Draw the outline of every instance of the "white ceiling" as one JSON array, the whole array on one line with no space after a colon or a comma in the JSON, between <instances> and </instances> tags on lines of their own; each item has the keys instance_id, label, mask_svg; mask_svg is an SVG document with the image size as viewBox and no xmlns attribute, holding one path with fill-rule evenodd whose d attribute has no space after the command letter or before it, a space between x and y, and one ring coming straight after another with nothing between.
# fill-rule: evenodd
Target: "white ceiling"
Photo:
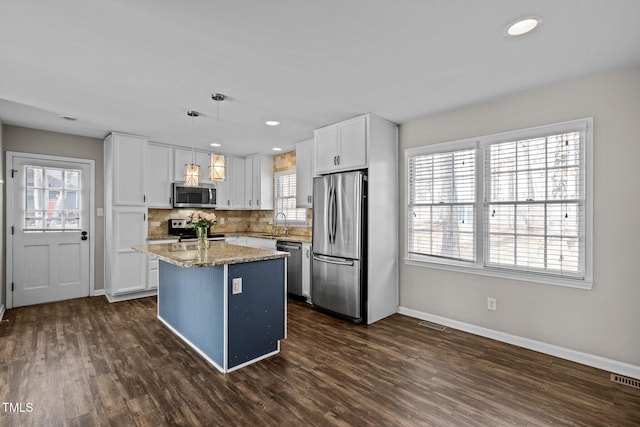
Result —
<instances>
[{"instance_id":1,"label":"white ceiling","mask_svg":"<svg viewBox=\"0 0 640 427\"><path fill-rule=\"evenodd\" d=\"M370 111L398 123L545 84L640 63L640 0L279 0L191 1L169 0L19 0L0 3L0 119L2 123L102 138L111 130L148 136L153 141L203 148L219 138L224 153L244 155L269 151L276 146L291 150L296 142L312 137L315 128ZM516 39L503 36L504 27L514 19L532 15L542 17L542 25L534 32ZM217 137L215 91L229 96L220 105L220 133ZM203 114L192 122L185 112L190 108ZM268 118L283 123L276 128L263 125ZM78 117L75 123L58 118L64 114Z\"/></svg>"}]
</instances>

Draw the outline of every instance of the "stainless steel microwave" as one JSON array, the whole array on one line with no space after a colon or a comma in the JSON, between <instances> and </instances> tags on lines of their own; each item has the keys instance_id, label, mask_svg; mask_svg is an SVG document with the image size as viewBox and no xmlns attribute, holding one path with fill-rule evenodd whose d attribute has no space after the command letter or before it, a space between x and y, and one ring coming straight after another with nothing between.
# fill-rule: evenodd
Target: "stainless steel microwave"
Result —
<instances>
[{"instance_id":1,"label":"stainless steel microwave","mask_svg":"<svg viewBox=\"0 0 640 427\"><path fill-rule=\"evenodd\" d=\"M187 186L180 182L175 182L172 184L173 202L173 207L200 208L214 208L216 203L216 189L214 185L208 184L202 184L197 187Z\"/></svg>"}]
</instances>

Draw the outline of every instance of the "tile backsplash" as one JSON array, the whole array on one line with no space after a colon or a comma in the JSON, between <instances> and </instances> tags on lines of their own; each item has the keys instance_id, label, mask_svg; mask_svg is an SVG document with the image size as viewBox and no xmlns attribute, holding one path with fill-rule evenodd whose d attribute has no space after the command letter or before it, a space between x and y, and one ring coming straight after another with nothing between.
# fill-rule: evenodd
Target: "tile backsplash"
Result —
<instances>
[{"instance_id":1,"label":"tile backsplash","mask_svg":"<svg viewBox=\"0 0 640 427\"><path fill-rule=\"evenodd\" d=\"M214 210L218 220L218 225L214 227L215 232L226 233L251 232L270 233L274 231L274 214L273 210L252 211L253 210ZM166 236L168 232L168 220L171 218L188 218L190 214L196 211L212 211L208 209L148 209L148 235L150 238ZM305 236L311 236L311 209L307 209L307 227L289 226L289 234ZM278 232L282 232L283 225L278 224Z\"/></svg>"},{"instance_id":2,"label":"tile backsplash","mask_svg":"<svg viewBox=\"0 0 640 427\"><path fill-rule=\"evenodd\" d=\"M214 210L219 223L214 228L215 232L224 233L253 232L268 233L274 232L274 210ZM173 218L188 218L190 214L196 211L212 211L208 209L186 209L177 208L173 209L148 209L148 235L151 239L166 236L168 232L168 219ZM278 172L295 169L296 165L295 151L274 155L274 172ZM307 209L307 227L289 226L289 234L311 237L312 233L311 221L312 209ZM278 233L282 232L283 225L278 225Z\"/></svg>"}]
</instances>

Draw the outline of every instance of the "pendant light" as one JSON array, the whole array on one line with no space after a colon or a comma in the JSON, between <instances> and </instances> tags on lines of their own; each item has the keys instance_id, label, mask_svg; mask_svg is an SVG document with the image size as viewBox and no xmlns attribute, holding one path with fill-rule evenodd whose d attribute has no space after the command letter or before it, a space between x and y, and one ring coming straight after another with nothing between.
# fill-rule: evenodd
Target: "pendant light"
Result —
<instances>
[{"instance_id":1,"label":"pendant light","mask_svg":"<svg viewBox=\"0 0 640 427\"><path fill-rule=\"evenodd\" d=\"M192 163L185 165L184 180L186 186L190 186L195 187L199 186L200 180L200 166L196 163L195 159L194 138L194 118L199 116L199 113L197 111L189 110L186 114L191 117L192 125Z\"/></svg>"},{"instance_id":2,"label":"pendant light","mask_svg":"<svg viewBox=\"0 0 640 427\"><path fill-rule=\"evenodd\" d=\"M223 182L226 177L226 169L225 158L223 154L215 153L210 154L209 168L208 166L209 179L214 182ZM218 142L219 144L220 134L219 107L219 103L225 99L225 95L218 93L212 94L212 99L216 101L217 105L217 134Z\"/></svg>"}]
</instances>

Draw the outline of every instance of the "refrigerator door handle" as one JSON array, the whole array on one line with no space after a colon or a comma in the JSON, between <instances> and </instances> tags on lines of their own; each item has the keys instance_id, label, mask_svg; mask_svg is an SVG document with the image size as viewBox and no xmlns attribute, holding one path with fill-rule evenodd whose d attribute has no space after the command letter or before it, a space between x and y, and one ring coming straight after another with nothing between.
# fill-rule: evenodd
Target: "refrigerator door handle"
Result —
<instances>
[{"instance_id":1,"label":"refrigerator door handle","mask_svg":"<svg viewBox=\"0 0 640 427\"><path fill-rule=\"evenodd\" d=\"M315 255L314 254L313 259L317 261L322 262L333 264L349 266L353 266L354 264L354 260L334 259L326 258Z\"/></svg>"},{"instance_id":2,"label":"refrigerator door handle","mask_svg":"<svg viewBox=\"0 0 640 427\"><path fill-rule=\"evenodd\" d=\"M333 189L332 218L333 216L332 225L332 243L335 244L336 238L337 227L338 213L338 207L337 192L335 186Z\"/></svg>"},{"instance_id":3,"label":"refrigerator door handle","mask_svg":"<svg viewBox=\"0 0 640 427\"><path fill-rule=\"evenodd\" d=\"M334 203L334 194L335 190L333 186L329 186L328 207L328 223L327 230L329 243L332 244L334 243L334 236L333 232L335 219L333 215L334 213L333 205Z\"/></svg>"}]
</instances>

